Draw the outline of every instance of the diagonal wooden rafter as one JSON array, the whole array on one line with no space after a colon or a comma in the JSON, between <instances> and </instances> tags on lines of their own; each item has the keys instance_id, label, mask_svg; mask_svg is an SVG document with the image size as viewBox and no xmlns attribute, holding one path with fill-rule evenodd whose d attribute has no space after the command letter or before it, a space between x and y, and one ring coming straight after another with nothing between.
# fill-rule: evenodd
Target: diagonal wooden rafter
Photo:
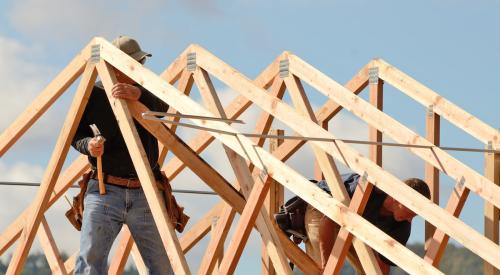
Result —
<instances>
[{"instance_id":1,"label":"diagonal wooden rafter","mask_svg":"<svg viewBox=\"0 0 500 275\"><path fill-rule=\"evenodd\" d=\"M136 265L137 271L138 271L140 275L146 275L148 274L148 270L144 261L142 257L136 244L134 243L131 251L132 257Z\"/></svg>"},{"instance_id":2,"label":"diagonal wooden rafter","mask_svg":"<svg viewBox=\"0 0 500 275\"><path fill-rule=\"evenodd\" d=\"M443 231L437 228L429 242L428 247L425 254L424 259L435 266L439 266L440 261L445 251L449 238ZM452 216L458 217L461 211L470 192L466 187L462 186L455 186L451 194L447 204L446 209Z\"/></svg>"},{"instance_id":3,"label":"diagonal wooden rafter","mask_svg":"<svg viewBox=\"0 0 500 275\"><path fill-rule=\"evenodd\" d=\"M391 238L377 228L366 223L360 216L353 214L344 206L333 198L323 196L321 189L313 187L307 180L260 148L255 146L246 138L242 136L235 137L216 133L210 133L240 155L250 160L260 169L266 168L273 177L292 191L303 194L303 198L335 221L342 219L348 223L362 223L363 230L355 226L349 228L354 235L379 251L387 257L411 272L436 271L433 267L427 264L420 258L404 247L392 241L389 249L388 243L383 241ZM307 136L309 129L326 137L332 138L329 134L325 136L324 129L298 115L289 107L273 98L235 70L222 62L198 46L192 46L192 50L196 50L198 65L215 75L231 87L248 97L262 108L276 117L287 122L293 129ZM106 40L101 40L102 46L102 56L138 83L143 83L146 88L162 100L172 105L181 112L189 112L196 115L214 115L191 100L147 69L137 66L137 62L112 48ZM411 204L415 201L429 207L424 200L409 187L405 186L400 181L378 167L374 168L369 161L344 144L338 144L342 151L348 154L351 166L356 170L367 168L370 176L369 180L375 181L386 191L402 193L401 197L404 203ZM234 129L226 124L214 121L197 121L192 122L228 132L234 132ZM330 148L317 142L325 150L339 158L338 153ZM442 223L439 218L426 214L431 221L437 224ZM377 239L369 238L366 230L383 237ZM431 209L441 217L442 212ZM248 147L245 151L241 151L241 146ZM419 214L427 211L418 209ZM340 213L338 209L342 209L342 218ZM276 112L276 110L282 110L286 112ZM453 220L451 224L459 222ZM286 113L287 118L282 117ZM228 73L232 77L227 77ZM409 208L414 210L414 206ZM357 164L354 159L358 160Z\"/></svg>"},{"instance_id":4,"label":"diagonal wooden rafter","mask_svg":"<svg viewBox=\"0 0 500 275\"><path fill-rule=\"evenodd\" d=\"M225 240L228 234L232 224L235 215L235 211L231 206L226 204L223 208L220 216L217 221L217 225L213 230L214 235L208 245L204 256L200 264L197 274L201 275L206 274L212 274L221 255L218 253L223 249Z\"/></svg>"},{"instance_id":5,"label":"diagonal wooden rafter","mask_svg":"<svg viewBox=\"0 0 500 275\"><path fill-rule=\"evenodd\" d=\"M366 66L359 71L346 85L346 88L350 90L355 94L359 94L368 84L368 67ZM285 140L282 147L281 147L273 154L280 160L285 161L306 142L302 140ZM240 95L225 108L229 118L235 119L250 106L251 101ZM336 103L335 101L329 100L320 108L316 114L319 121L329 122L343 107ZM202 132L193 139L189 146L198 153L200 153L214 140L213 136L206 132ZM174 157L167 165L165 165L163 170L168 171L175 171L172 175L173 178L185 168L185 164ZM265 71L270 72L270 68L274 68L279 61L285 54L281 54ZM263 86L257 84L266 82L258 80L265 77L260 77L253 81L260 87L266 88ZM272 72L278 75L278 70ZM270 76L268 79L272 79ZM261 74L262 76L266 74Z\"/></svg>"},{"instance_id":6,"label":"diagonal wooden rafter","mask_svg":"<svg viewBox=\"0 0 500 275\"><path fill-rule=\"evenodd\" d=\"M310 81L308 82L329 97L335 96L337 100L341 101L344 106L351 108L352 112L400 142L412 144L427 145L432 145L430 142L420 137L405 127L383 113L370 109L370 106L360 99L352 100L343 89L343 88L332 80L328 78L297 57L291 57L292 68L292 72L295 73ZM465 184L470 190L475 192L485 199L498 207L500 203L499 196L500 189L483 176L453 158L439 148L434 148L425 152L416 148L410 148L410 150L454 178L458 181L465 180ZM328 83L329 87L323 85L317 83Z\"/></svg>"},{"instance_id":7,"label":"diagonal wooden rafter","mask_svg":"<svg viewBox=\"0 0 500 275\"><path fill-rule=\"evenodd\" d=\"M134 241L129 230L128 226L124 225L121 231L122 237L114 256L111 261L108 270L108 275L115 275L122 274L128 259L128 256L131 252Z\"/></svg>"},{"instance_id":8,"label":"diagonal wooden rafter","mask_svg":"<svg viewBox=\"0 0 500 275\"><path fill-rule=\"evenodd\" d=\"M69 150L70 143L75 133L89 97L95 80L97 75L93 64L87 64L79 86L75 95L54 150L46 171L43 177L41 185L33 204L32 212L28 217L24 226L22 236L9 264L6 274L20 274L37 231L53 190L65 159Z\"/></svg>"},{"instance_id":9,"label":"diagonal wooden rafter","mask_svg":"<svg viewBox=\"0 0 500 275\"><path fill-rule=\"evenodd\" d=\"M286 251L290 252L288 257L292 257L292 261L296 264L303 270L307 268L317 268L313 261L299 249L278 230L278 235L282 243L287 247ZM266 88L272 79L279 79L278 74L278 64L284 54L277 58L254 82L258 85ZM359 71L345 86L356 94L360 93L368 83L367 65ZM284 161L297 150L301 146L306 142L298 140L286 140L283 145L275 154L280 159ZM323 105L317 113L319 119L327 122L335 116L343 107L333 101L329 101ZM249 105L249 100L242 96L239 96L226 108L229 118L237 118ZM201 153L214 138L208 133L202 132L192 141L190 145L197 153ZM179 173L185 167L183 162L178 161L175 157L166 167L165 171L174 171L172 178ZM310 274L316 274L318 271L311 271Z\"/></svg>"},{"instance_id":10,"label":"diagonal wooden rafter","mask_svg":"<svg viewBox=\"0 0 500 275\"><path fill-rule=\"evenodd\" d=\"M222 244L221 240L225 239L229 229L227 222L229 217L235 215L230 211L225 209L225 213L218 224L218 228L222 228L217 230L216 238L210 243L204 258L203 259L199 269L198 274L208 274L212 272L216 259L214 256L213 252L220 248ZM269 130L273 117L266 113L263 113L259 119L257 125L257 132L265 133ZM275 78L272 85L271 89L271 93L280 98L283 96L284 91L284 87L282 84L282 80L278 78ZM201 90L205 96L212 92L206 91L208 85L202 83L200 84L205 88ZM257 137L257 145L261 147L264 141L264 138L258 139ZM203 75L197 77L200 78L206 79L207 78Z\"/></svg>"},{"instance_id":11,"label":"diagonal wooden rafter","mask_svg":"<svg viewBox=\"0 0 500 275\"><path fill-rule=\"evenodd\" d=\"M444 210L431 203L402 182L379 167L369 160L363 157L353 149L341 142L337 142L336 147L326 144L313 141L339 160L346 161L351 168L359 173L366 171L368 175L368 180L374 182L380 189L393 196L412 210L431 222L435 225L439 225L442 229L452 233L453 237L490 262L494 262L492 252L497 254L497 246L457 219L448 216ZM289 107L273 98L254 85L247 79L206 51L197 46L196 51L199 56L198 61L200 65L234 89L245 95L262 108L288 124L291 128L304 135L314 132L316 136L335 138L317 125L303 119L294 113ZM491 248L485 250L485 246ZM468 241L472 238L473 242Z\"/></svg>"},{"instance_id":12,"label":"diagonal wooden rafter","mask_svg":"<svg viewBox=\"0 0 500 275\"><path fill-rule=\"evenodd\" d=\"M114 99L111 94L112 88L116 81L112 67L108 64L101 60L98 66L98 70L111 105L117 119L118 124L123 136L139 178L159 232L165 249L172 265L173 271L177 274L190 274L190 271L167 212L160 192L156 184L155 178L153 174L131 115L125 100L118 99Z\"/></svg>"},{"instance_id":13,"label":"diagonal wooden rafter","mask_svg":"<svg viewBox=\"0 0 500 275\"><path fill-rule=\"evenodd\" d=\"M346 89L342 86L296 56L289 55L290 69L292 73L309 84L323 94L332 99L334 99L348 110L385 134L400 143L416 145L433 146L433 144L386 114L378 110L362 99L354 96ZM472 191L476 193L484 199L500 207L500 188L494 184L488 179L462 163L441 149L435 147L431 150L426 148L422 148L408 147L407 149L434 166L439 169L458 182L463 177L465 181L465 185Z\"/></svg>"},{"instance_id":14,"label":"diagonal wooden rafter","mask_svg":"<svg viewBox=\"0 0 500 275\"><path fill-rule=\"evenodd\" d=\"M221 217L215 229L215 233L206 250L205 256L203 258L198 270L198 274L212 274L216 265L218 258L223 255L218 255L223 248L234 218L236 213L234 209L230 205L226 204L223 209ZM215 113L220 112L221 117L225 118L225 112L222 111L222 106L218 100L214 90L205 79L205 75L197 69L195 72L195 80L201 95L204 100L206 105L213 108ZM224 148L229 159L229 149L224 146ZM239 184L237 182L236 187L238 188Z\"/></svg>"},{"instance_id":15,"label":"diagonal wooden rafter","mask_svg":"<svg viewBox=\"0 0 500 275\"><path fill-rule=\"evenodd\" d=\"M52 105L83 72L90 55L90 49L93 42L92 40L91 43L82 49L66 67L57 75L37 97L13 123L4 131L0 137L0 158L13 145L17 142L17 141Z\"/></svg>"},{"instance_id":16,"label":"diagonal wooden rafter","mask_svg":"<svg viewBox=\"0 0 500 275\"><path fill-rule=\"evenodd\" d=\"M271 178L267 177L267 179L261 178L260 180L256 180L247 199L247 203L243 211L235 231L236 232L221 263L218 274L233 274L237 264L250 235L250 232L258 215L262 213L261 209L263 203L271 182ZM274 261L273 264L280 274L293 274L286 262L285 263L287 273L282 273L283 267ZM251 177L249 170L247 177ZM281 247L279 243L274 244ZM270 230L275 230L272 226ZM272 255L270 260L273 260Z\"/></svg>"},{"instance_id":17,"label":"diagonal wooden rafter","mask_svg":"<svg viewBox=\"0 0 500 275\"><path fill-rule=\"evenodd\" d=\"M65 267L64 263L58 249L47 221L44 216L41 220L41 226L39 227L38 236L41 246L43 250L52 273L59 273L64 275L68 274Z\"/></svg>"},{"instance_id":18,"label":"diagonal wooden rafter","mask_svg":"<svg viewBox=\"0 0 500 275\"><path fill-rule=\"evenodd\" d=\"M217 204L200 219L196 224L191 227L189 231L184 234L180 239L181 247L184 253L186 253L200 240L210 231L211 227L212 221L214 217L221 216L221 214L224 209L225 203L221 202Z\"/></svg>"},{"instance_id":19,"label":"diagonal wooden rafter","mask_svg":"<svg viewBox=\"0 0 500 275\"><path fill-rule=\"evenodd\" d=\"M353 242L353 236L345 228L341 228L333 245L332 250L324 270L324 274L337 274L342 266L347 255L351 242ZM362 181L356 188L352 199L349 208L361 215L363 212L370 195L373 188L373 184L369 182L364 183ZM371 78L369 79L370 103L375 106L381 111L383 107L383 81ZM377 165L382 166L382 146L376 145L370 145L369 150L369 156ZM382 133L372 126L368 128L370 141L381 142L382 140ZM354 245L360 245L358 240L354 238ZM361 260L362 264L365 261Z\"/></svg>"},{"instance_id":20,"label":"diagonal wooden rafter","mask_svg":"<svg viewBox=\"0 0 500 275\"><path fill-rule=\"evenodd\" d=\"M371 62L371 66L379 68L380 78L382 79L410 97L414 99L426 107L432 106L434 112L441 116L484 143L492 142L493 148L500 149L500 131L493 128L485 123L444 98L398 69L381 59L376 59Z\"/></svg>"},{"instance_id":21,"label":"diagonal wooden rafter","mask_svg":"<svg viewBox=\"0 0 500 275\"><path fill-rule=\"evenodd\" d=\"M73 274L76 262L76 260L78 253L74 253L66 260L64 264L67 272L70 275L72 275ZM58 275L61 273L56 273L54 274Z\"/></svg>"},{"instance_id":22,"label":"diagonal wooden rafter","mask_svg":"<svg viewBox=\"0 0 500 275\"><path fill-rule=\"evenodd\" d=\"M173 85L178 79L178 89L184 92L187 96L190 93L193 82L192 74L186 70L180 70L180 67L176 66L169 66L165 72L163 78L167 81ZM119 247L127 248L122 250L117 250L111 262L109 274L121 274L122 267L126 262L129 256L133 243L130 231L125 230ZM168 153L168 149L166 148L160 143L159 146L159 152L158 163L161 165L164 161ZM173 113L176 111L172 108L170 106L168 112ZM175 133L177 125L172 125L171 128ZM173 121L179 121L181 117L176 117ZM179 73L179 69L180 71L180 76ZM176 64L175 62L172 64Z\"/></svg>"}]
</instances>

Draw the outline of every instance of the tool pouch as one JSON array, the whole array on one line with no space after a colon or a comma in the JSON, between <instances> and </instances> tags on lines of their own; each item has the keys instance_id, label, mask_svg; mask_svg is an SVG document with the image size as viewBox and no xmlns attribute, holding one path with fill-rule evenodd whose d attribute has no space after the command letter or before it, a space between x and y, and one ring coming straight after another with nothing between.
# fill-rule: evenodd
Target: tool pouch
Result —
<instances>
[{"instance_id":1,"label":"tool pouch","mask_svg":"<svg viewBox=\"0 0 500 275\"><path fill-rule=\"evenodd\" d=\"M190 217L184 213L184 207L181 207L177 202L172 192L172 189L168 179L163 171L161 172L162 176L161 183L164 197L168 214L169 214L171 221L176 230L180 233L182 233Z\"/></svg>"},{"instance_id":2,"label":"tool pouch","mask_svg":"<svg viewBox=\"0 0 500 275\"><path fill-rule=\"evenodd\" d=\"M72 225L79 231L81 231L82 222L83 218L84 202L83 204L85 194L86 192L88 183L92 175L93 171L83 174L82 179L78 183L80 190L79 194L73 197L73 203L71 208L65 214L65 215Z\"/></svg>"}]
</instances>

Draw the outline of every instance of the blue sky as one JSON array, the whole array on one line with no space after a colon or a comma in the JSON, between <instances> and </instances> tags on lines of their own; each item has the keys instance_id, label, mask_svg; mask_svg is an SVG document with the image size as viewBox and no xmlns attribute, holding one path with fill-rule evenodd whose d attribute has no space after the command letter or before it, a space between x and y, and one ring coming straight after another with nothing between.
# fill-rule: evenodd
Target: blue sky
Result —
<instances>
[{"instance_id":1,"label":"blue sky","mask_svg":"<svg viewBox=\"0 0 500 275\"><path fill-rule=\"evenodd\" d=\"M483 0L475 1L260 1L162 1L158 0L132 1L20 0L16 1L2 0L0 4L0 80L3 84L0 125L2 132L43 88L93 36L102 36L110 40L121 33L136 37L144 48L154 54L146 66L159 73L192 42L201 45L252 79L285 49L291 51L340 83L344 83L374 57L382 58L498 130L500 112L498 106L500 95L496 83L500 70L500 39L498 34L500 2ZM72 93L71 90L24 139L0 160L0 171L4 180L39 180L50 155L55 139L54 133L59 130ZM424 107L409 100L386 84L385 110L413 130L424 134ZM388 169L400 176L422 176L423 166L420 161L401 150L387 151ZM448 123L442 122L442 145L481 148L482 144ZM339 136L358 137L365 124L343 112L340 120L335 120L330 127L340 124L333 132ZM482 232L482 201L473 195L467 204L462 216L465 222ZM483 174L483 155L471 153L453 153L451 154ZM421 221L417 221L410 241L421 241L423 236ZM445 204L452 182L444 177L441 202ZM20 212L33 196L33 191L25 191L25 199L17 199ZM0 230L4 229L14 216L1 211ZM244 252L252 256L258 255L258 239L254 236L252 245ZM7 196L15 190L0 186L0 203L8 201ZM315 106L321 105L324 99L308 89ZM61 240L61 247L75 248L76 243L69 238ZM290 166L298 166L311 156L292 158ZM244 256L241 266L249 266L257 263ZM206 153L206 158L215 160L217 151ZM195 181L187 171L181 179ZM308 177L313 169L300 167ZM218 85L224 93L231 94L222 85ZM183 196L188 204L195 199ZM190 262L196 262L196 256L192 256ZM188 138L189 130L182 134ZM206 199L213 204L216 199ZM239 269L237 274L247 274ZM194 218L202 214L193 213Z\"/></svg>"}]
</instances>

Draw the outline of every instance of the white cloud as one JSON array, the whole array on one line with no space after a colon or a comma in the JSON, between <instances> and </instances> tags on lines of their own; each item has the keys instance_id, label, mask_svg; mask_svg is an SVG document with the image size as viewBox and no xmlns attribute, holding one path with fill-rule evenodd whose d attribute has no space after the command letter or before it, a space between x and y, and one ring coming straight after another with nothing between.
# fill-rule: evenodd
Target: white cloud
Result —
<instances>
[{"instance_id":1,"label":"white cloud","mask_svg":"<svg viewBox=\"0 0 500 275\"><path fill-rule=\"evenodd\" d=\"M29 47L16 40L0 36L0 60L2 60L0 67L0 81L2 84L2 115L0 119L0 129L6 128L11 123L12 123L19 113L31 103L43 86L44 76L52 70L48 67L29 60L40 50L36 48Z\"/></svg>"},{"instance_id":2,"label":"white cloud","mask_svg":"<svg viewBox=\"0 0 500 275\"><path fill-rule=\"evenodd\" d=\"M37 189L33 187L9 186L0 186L0 232L2 232L10 223L14 221L16 217L22 213L26 207L30 204L34 197ZM24 162L19 162L10 164L0 161L0 182L40 182L43 175L44 169L43 167Z\"/></svg>"},{"instance_id":3,"label":"white cloud","mask_svg":"<svg viewBox=\"0 0 500 275\"><path fill-rule=\"evenodd\" d=\"M12 7L8 15L13 26L19 31L39 41L49 42L48 41L69 43L76 42L80 44L88 41L92 37L98 35L103 36L114 35L118 35L117 31L124 30L131 34L140 34L147 24L141 23L164 2L158 0L136 1L102 1L94 0L86 1L72 0L68 1L64 0L50 0L46 1L34 0L22 0L13 2Z\"/></svg>"},{"instance_id":4,"label":"white cloud","mask_svg":"<svg viewBox=\"0 0 500 275\"><path fill-rule=\"evenodd\" d=\"M24 162L19 162L12 164L7 164L1 161L0 162L0 173L2 181L10 181L33 182L39 182L43 176L44 168L38 165L35 165Z\"/></svg>"},{"instance_id":5,"label":"white cloud","mask_svg":"<svg viewBox=\"0 0 500 275\"><path fill-rule=\"evenodd\" d=\"M49 82L51 77L55 75L54 68L45 64L41 63L37 60L37 55L41 54L40 48L36 46L28 46L15 39L0 36L0 59L2 62L0 65L0 81L2 84L2 89L0 93L2 97L2 115L0 118L0 130L3 131L14 122L17 117L25 111L28 106L32 103ZM26 148L32 148L34 142L39 142L38 144L46 144L47 141L55 140L63 121L66 107L56 103L50 108L48 112L41 117L22 139Z\"/></svg>"}]
</instances>

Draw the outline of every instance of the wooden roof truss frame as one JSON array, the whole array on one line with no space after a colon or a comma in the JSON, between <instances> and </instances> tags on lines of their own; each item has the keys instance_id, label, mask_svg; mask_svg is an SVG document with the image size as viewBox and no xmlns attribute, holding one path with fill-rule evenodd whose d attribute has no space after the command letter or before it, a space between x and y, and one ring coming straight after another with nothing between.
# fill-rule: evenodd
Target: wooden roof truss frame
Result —
<instances>
[{"instance_id":1,"label":"wooden roof truss frame","mask_svg":"<svg viewBox=\"0 0 500 275\"><path fill-rule=\"evenodd\" d=\"M120 70L170 106L169 112L193 115L236 119L254 103L263 110L254 132L264 134L269 132L274 119L279 120L304 137L336 138L326 129L329 121L342 109L346 109L369 124L369 140L382 142L382 133L402 144L431 146L439 144L439 120L443 117L495 150L500 148L500 133L382 60L373 60L358 72L344 87L291 53L285 51L252 81L198 45L191 45L159 76L155 74L101 38L94 38L46 88L37 98L0 137L0 156L4 154L66 90L78 77L82 77L34 202L0 235L0 255L18 240L7 274L20 274L34 238L38 235L53 273L71 274L76 255L63 262L44 216L45 211L89 168L84 157L79 157L61 173L71 141L98 75L102 81L139 176L169 258L176 274L191 274L184 255L212 229L212 237L197 274L219 273L228 275L234 271L253 227L262 237L266 254L272 264L264 268L265 273L292 274L288 259L308 274L319 274L321 270L317 264L277 229L270 218L269 206L262 207L269 190L277 183L297 194L342 226L323 274L338 274L349 247L353 245L366 272L380 274L372 249L377 251L411 274L441 273L437 268L449 238L453 238L485 260L487 272L500 268L498 242L498 208L500 204L500 157L496 154L487 154L486 176L481 175L439 148L407 148L426 162L426 179L432 186L433 200L428 200L382 168L382 149L380 145L370 145L369 156L364 156L343 141L327 142L309 140L317 163L317 172L326 178L334 196L329 196L285 163L307 140L286 140L271 153L262 148L265 138L246 138L226 122L194 119L193 124L220 130L231 134L201 131L187 144L175 134L176 124L168 127L159 122L143 119L141 114L148 109L138 102L132 103L112 98L109 92L116 81L111 65ZM222 201L209 211L179 239L169 222L145 154L133 122L134 118L157 137L162 146L159 162L163 163L169 150L176 156L162 167L171 181L187 166L221 197ZM373 186L377 186L428 221L426 256L421 258L360 217ZM389 83L431 110L427 116L427 137L422 137L383 112L383 82ZM457 218L470 191L484 198L486 220L490 222L485 237ZM221 141L237 180L231 184L199 155L215 140ZM124 226L124 235L111 263L110 274L121 274L130 252L141 274L146 269L128 231ZM364 177L350 200L341 182L336 162L342 163ZM438 175L441 171L458 182L445 210L436 205L439 189ZM224 109L210 78L215 77L240 94ZM302 83L306 82L329 100L315 113L312 108ZM227 250L222 250L237 211L241 215ZM204 105L194 102L189 96L193 84L198 86ZM369 86L370 103L357 95ZM286 89L289 93L293 107L281 101ZM211 224L214 217L219 217L216 225Z\"/></svg>"}]
</instances>

